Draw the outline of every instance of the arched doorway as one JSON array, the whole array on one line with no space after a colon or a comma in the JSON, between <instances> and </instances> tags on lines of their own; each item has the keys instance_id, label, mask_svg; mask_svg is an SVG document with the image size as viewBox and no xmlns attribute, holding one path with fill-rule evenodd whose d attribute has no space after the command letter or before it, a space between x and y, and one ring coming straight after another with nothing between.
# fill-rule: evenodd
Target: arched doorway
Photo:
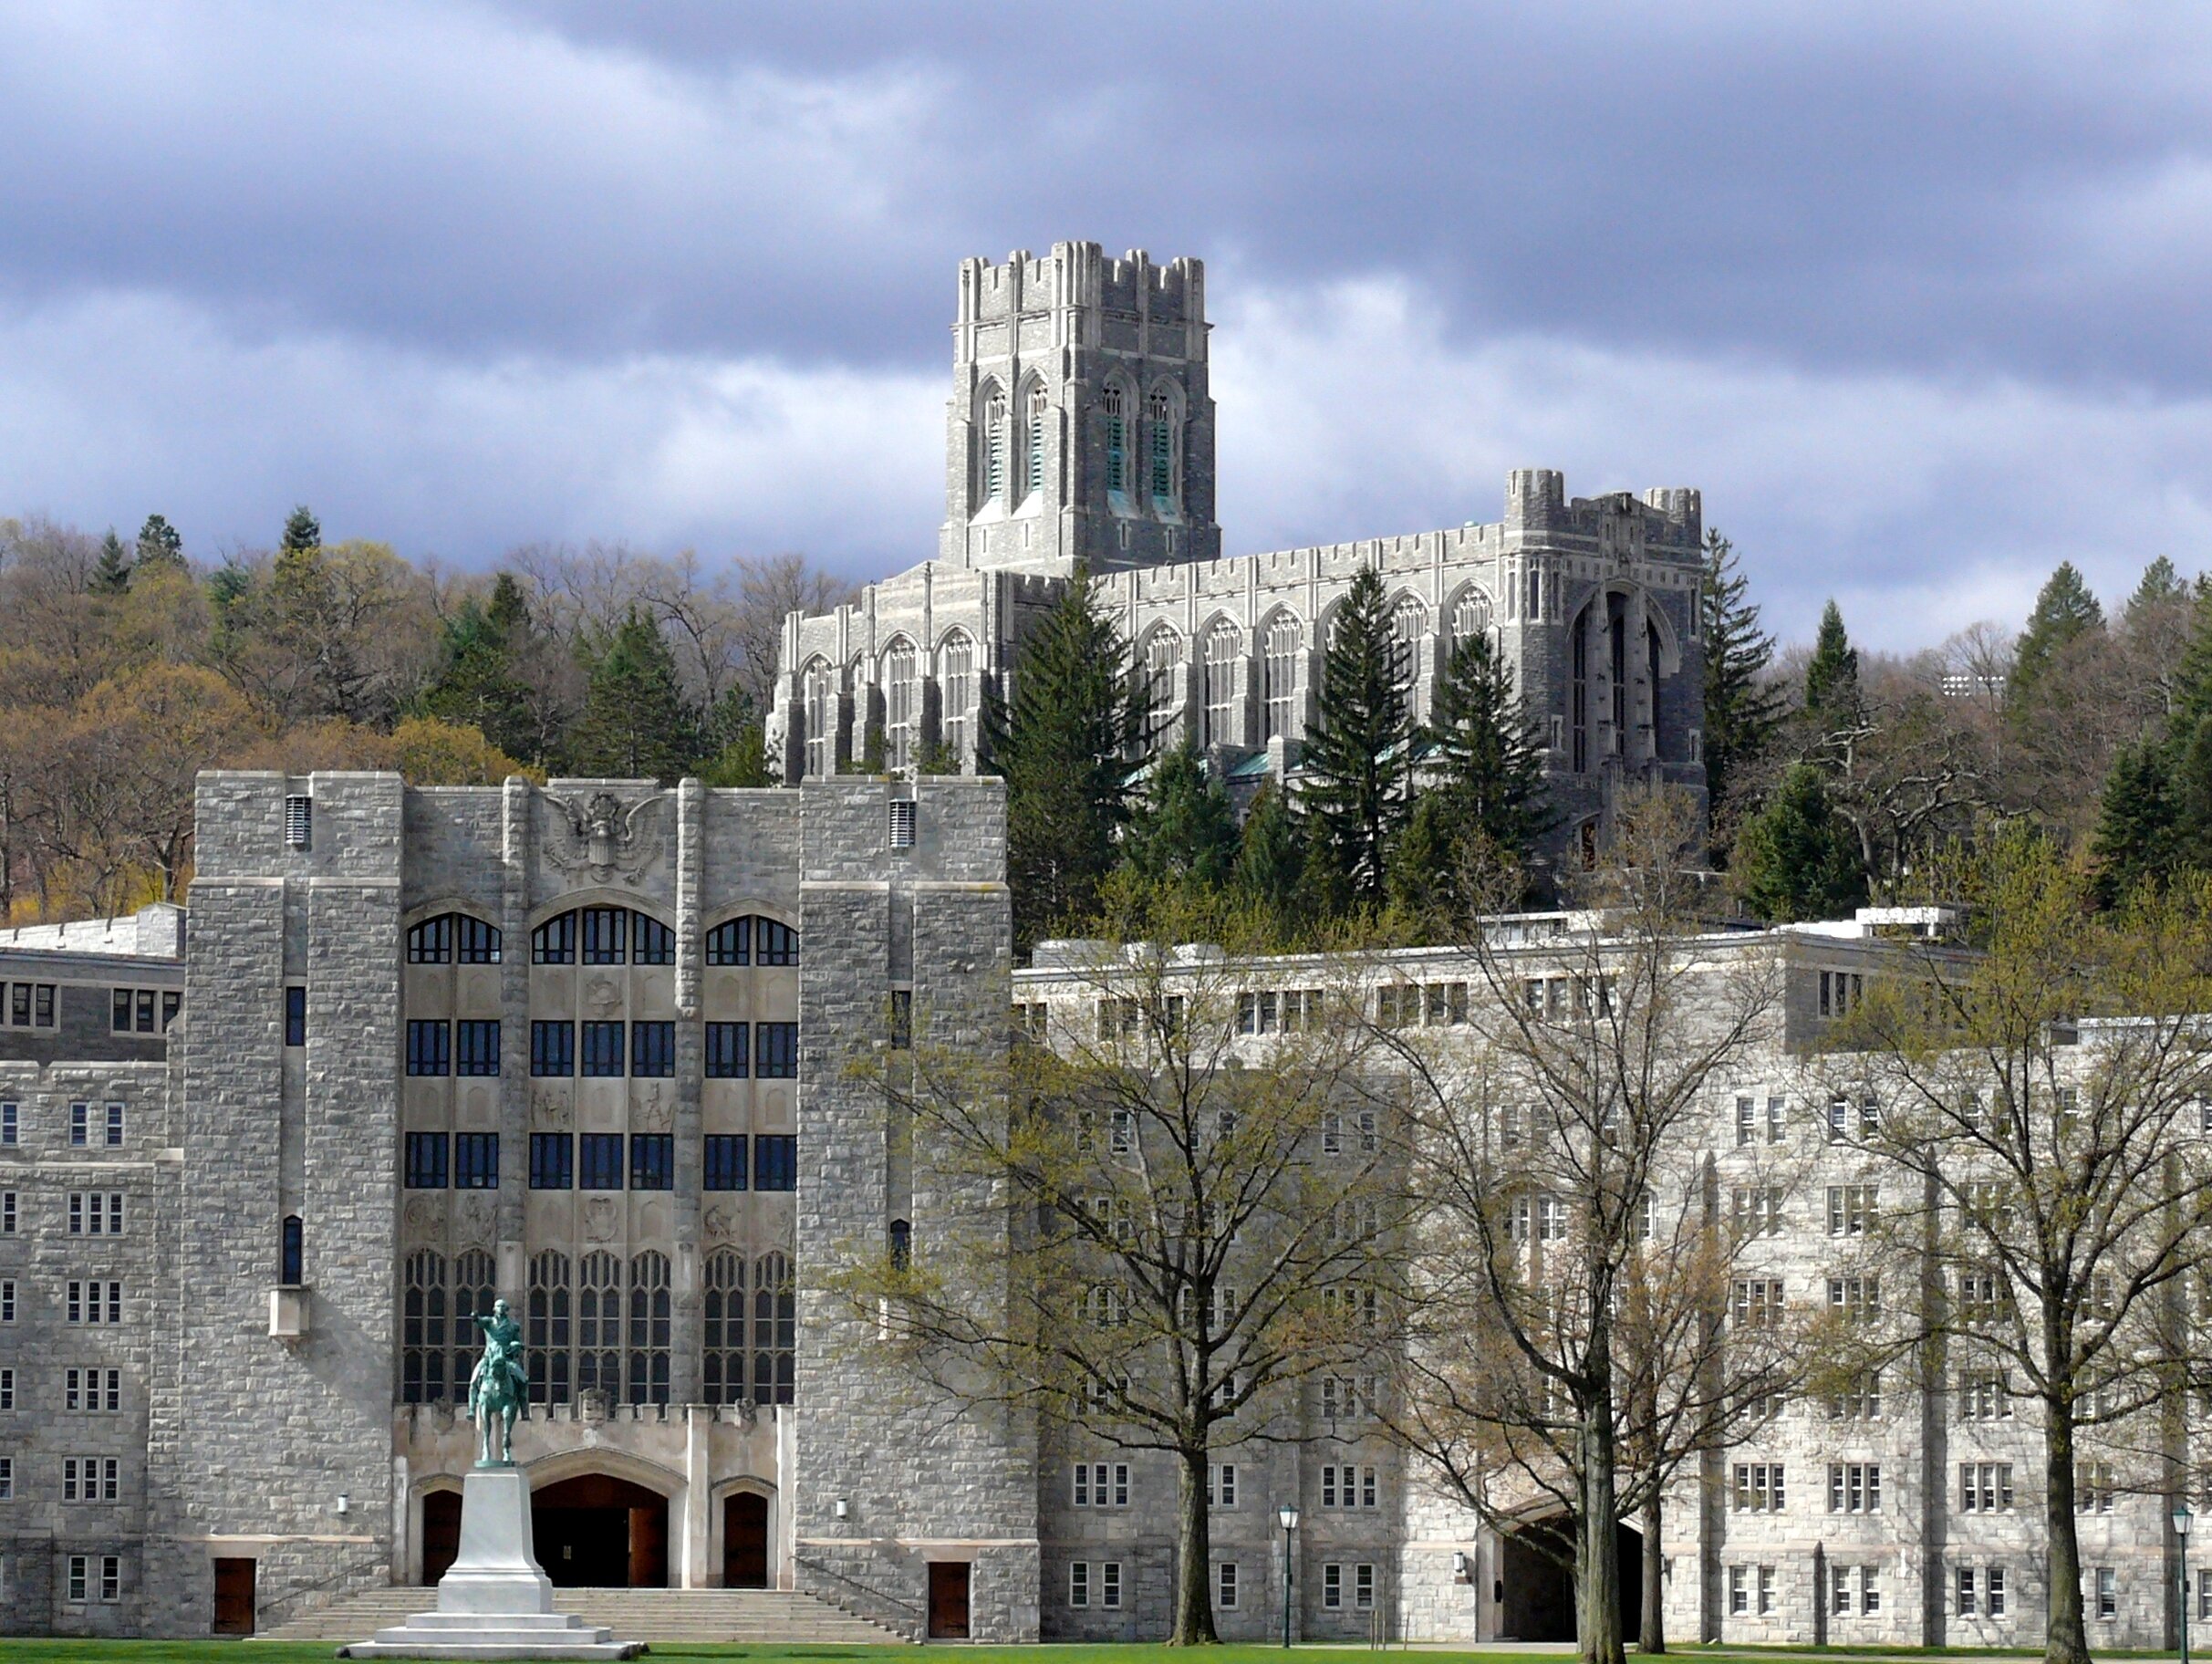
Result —
<instances>
[{"instance_id":1,"label":"arched doorway","mask_svg":"<svg viewBox=\"0 0 2212 1664\"><path fill-rule=\"evenodd\" d=\"M452 1489L430 1492L422 1495L422 1586L435 1586L457 1558L460 1541L462 1493Z\"/></svg>"},{"instance_id":2,"label":"arched doorway","mask_svg":"<svg viewBox=\"0 0 2212 1664\"><path fill-rule=\"evenodd\" d=\"M1529 1642L1571 1642L1578 1639L1572 1572L1573 1539L1567 1517L1556 1515L1530 1524L1501 1538L1500 1571L1501 1638ZM1640 1625L1643 1541L1636 1530L1622 1524L1615 1536L1620 1584L1619 1612L1624 1636L1633 1638Z\"/></svg>"},{"instance_id":3,"label":"arched doorway","mask_svg":"<svg viewBox=\"0 0 2212 1664\"><path fill-rule=\"evenodd\" d=\"M769 1587L768 1498L756 1492L740 1492L726 1496L723 1505L723 1583L726 1587L763 1589Z\"/></svg>"},{"instance_id":4,"label":"arched doorway","mask_svg":"<svg viewBox=\"0 0 2212 1664\"><path fill-rule=\"evenodd\" d=\"M606 1474L589 1473L546 1484L532 1493L533 1528L537 1559L555 1586L666 1587L668 1583L668 1503L665 1496L642 1485Z\"/></svg>"}]
</instances>

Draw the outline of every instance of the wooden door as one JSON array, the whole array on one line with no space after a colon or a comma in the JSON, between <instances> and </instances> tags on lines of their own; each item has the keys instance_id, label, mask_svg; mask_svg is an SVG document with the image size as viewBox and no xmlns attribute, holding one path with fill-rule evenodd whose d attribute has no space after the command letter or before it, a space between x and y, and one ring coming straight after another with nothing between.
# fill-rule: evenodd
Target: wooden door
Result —
<instances>
[{"instance_id":1,"label":"wooden door","mask_svg":"<svg viewBox=\"0 0 2212 1664\"><path fill-rule=\"evenodd\" d=\"M434 1587L457 1559L461 1534L462 1492L444 1491L427 1493L422 1500L422 1585Z\"/></svg>"},{"instance_id":2,"label":"wooden door","mask_svg":"<svg viewBox=\"0 0 2212 1664\"><path fill-rule=\"evenodd\" d=\"M740 1492L725 1499L723 1584L726 1587L763 1589L769 1587L768 1521L767 1498L758 1494Z\"/></svg>"},{"instance_id":3,"label":"wooden door","mask_svg":"<svg viewBox=\"0 0 2212 1664\"><path fill-rule=\"evenodd\" d=\"M932 1562L929 1565L928 1637L932 1639L968 1639L970 1633L970 1563Z\"/></svg>"},{"instance_id":4,"label":"wooden door","mask_svg":"<svg viewBox=\"0 0 2212 1664\"><path fill-rule=\"evenodd\" d=\"M251 1636L255 1630L255 1561L252 1558L225 1557L214 1559L214 1634L233 1636Z\"/></svg>"}]
</instances>

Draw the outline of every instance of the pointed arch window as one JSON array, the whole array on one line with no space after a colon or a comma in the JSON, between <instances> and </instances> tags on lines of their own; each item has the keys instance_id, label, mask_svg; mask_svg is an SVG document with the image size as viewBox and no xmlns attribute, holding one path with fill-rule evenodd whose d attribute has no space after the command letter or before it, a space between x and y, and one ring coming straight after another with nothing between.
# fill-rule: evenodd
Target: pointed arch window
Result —
<instances>
[{"instance_id":1,"label":"pointed arch window","mask_svg":"<svg viewBox=\"0 0 2212 1664\"><path fill-rule=\"evenodd\" d=\"M1026 399L1024 442L1024 495L1041 493L1044 484L1044 442L1047 404L1046 391L1041 384L1032 384Z\"/></svg>"},{"instance_id":2,"label":"pointed arch window","mask_svg":"<svg viewBox=\"0 0 2212 1664\"><path fill-rule=\"evenodd\" d=\"M753 1359L753 1400L760 1404L791 1404L794 1400L794 1368L795 1349L795 1295L789 1259L779 1252L761 1257L755 1268L752 1339Z\"/></svg>"},{"instance_id":3,"label":"pointed arch window","mask_svg":"<svg viewBox=\"0 0 2212 1664\"><path fill-rule=\"evenodd\" d=\"M1106 423L1106 488L1111 493L1126 493L1127 489L1127 415L1125 393L1119 387L1109 386L1105 391L1102 402Z\"/></svg>"},{"instance_id":4,"label":"pointed arch window","mask_svg":"<svg viewBox=\"0 0 2212 1664\"><path fill-rule=\"evenodd\" d=\"M974 642L963 630L949 637L940 650L939 682L941 703L940 731L943 748L954 759L964 762L968 755L968 732L975 702Z\"/></svg>"},{"instance_id":5,"label":"pointed arch window","mask_svg":"<svg viewBox=\"0 0 2212 1664\"><path fill-rule=\"evenodd\" d=\"M703 1379L705 1401L713 1404L734 1404L743 1401L745 1383L747 1293L746 1261L735 1251L725 1249L713 1253L707 1263L703 1307Z\"/></svg>"},{"instance_id":6,"label":"pointed arch window","mask_svg":"<svg viewBox=\"0 0 2212 1664\"><path fill-rule=\"evenodd\" d=\"M614 1253L603 1251L587 1254L581 1263L576 1313L576 1391L600 1391L612 1400L620 1399L621 1329L621 1263Z\"/></svg>"},{"instance_id":7,"label":"pointed arch window","mask_svg":"<svg viewBox=\"0 0 2212 1664\"><path fill-rule=\"evenodd\" d=\"M452 1351L449 1376L450 1388L456 1399L464 1396L481 1343L473 1320L477 1315L489 1315L498 1296L495 1263L490 1253L477 1248L459 1254L452 1263L452 1283L451 1303Z\"/></svg>"},{"instance_id":8,"label":"pointed arch window","mask_svg":"<svg viewBox=\"0 0 2212 1664\"><path fill-rule=\"evenodd\" d=\"M634 1256L630 1262L628 1298L628 1367L627 1401L633 1405L652 1404L666 1405L670 1400L670 1374L672 1304L670 1263L666 1255L649 1250Z\"/></svg>"},{"instance_id":9,"label":"pointed arch window","mask_svg":"<svg viewBox=\"0 0 2212 1664\"><path fill-rule=\"evenodd\" d=\"M825 777L834 773L836 712L836 676L826 661L818 658L810 662L804 674L805 745L803 769L805 777Z\"/></svg>"},{"instance_id":10,"label":"pointed arch window","mask_svg":"<svg viewBox=\"0 0 2212 1664\"><path fill-rule=\"evenodd\" d=\"M1182 658L1182 642L1179 635L1168 628L1157 630L1147 640L1145 654L1148 706L1154 729L1163 728L1171 716L1177 702L1179 673Z\"/></svg>"},{"instance_id":11,"label":"pointed arch window","mask_svg":"<svg viewBox=\"0 0 2212 1664\"><path fill-rule=\"evenodd\" d=\"M1225 619L1212 626L1205 639L1203 669L1206 720L1205 743L1210 747L1241 743L1241 725L1235 722L1235 673L1241 649L1238 630Z\"/></svg>"},{"instance_id":12,"label":"pointed arch window","mask_svg":"<svg viewBox=\"0 0 2212 1664\"><path fill-rule=\"evenodd\" d=\"M1295 616L1283 611L1271 619L1264 637L1262 666L1265 738L1290 737L1303 632Z\"/></svg>"},{"instance_id":13,"label":"pointed arch window","mask_svg":"<svg viewBox=\"0 0 2212 1664\"><path fill-rule=\"evenodd\" d=\"M1452 617L1452 635L1454 646L1490 629L1492 611L1489 598L1480 591L1470 589L1460 597L1455 605Z\"/></svg>"},{"instance_id":14,"label":"pointed arch window","mask_svg":"<svg viewBox=\"0 0 2212 1664\"><path fill-rule=\"evenodd\" d=\"M1418 678L1420 642L1427 633L1427 612L1422 603L1411 597L1404 597L1393 606L1391 616L1391 629L1394 645L1394 668L1397 682L1402 693L1410 693Z\"/></svg>"},{"instance_id":15,"label":"pointed arch window","mask_svg":"<svg viewBox=\"0 0 2212 1664\"><path fill-rule=\"evenodd\" d=\"M883 658L883 681L886 708L886 736L888 765L896 771L910 768L914 761L920 692L916 672L916 654L912 644L902 639L892 645Z\"/></svg>"},{"instance_id":16,"label":"pointed arch window","mask_svg":"<svg viewBox=\"0 0 2212 1664\"><path fill-rule=\"evenodd\" d=\"M983 499L990 504L1002 500L1006 486L1007 404L1003 393L994 389L986 401L985 415Z\"/></svg>"},{"instance_id":17,"label":"pointed arch window","mask_svg":"<svg viewBox=\"0 0 2212 1664\"><path fill-rule=\"evenodd\" d=\"M1149 398L1148 410L1151 495L1162 505L1173 503L1175 481L1174 458L1177 437L1172 400L1164 392L1156 392Z\"/></svg>"},{"instance_id":18,"label":"pointed arch window","mask_svg":"<svg viewBox=\"0 0 2212 1664\"><path fill-rule=\"evenodd\" d=\"M529 1349L531 1398L534 1402L559 1404L570 1402L572 1333L570 1262L566 1254L545 1250L532 1258L527 1302L526 1341Z\"/></svg>"},{"instance_id":19,"label":"pointed arch window","mask_svg":"<svg viewBox=\"0 0 2212 1664\"><path fill-rule=\"evenodd\" d=\"M425 1248L408 1257L402 1317L402 1402L423 1403L441 1401L447 1397L447 1311L446 1264L442 1255Z\"/></svg>"}]
</instances>

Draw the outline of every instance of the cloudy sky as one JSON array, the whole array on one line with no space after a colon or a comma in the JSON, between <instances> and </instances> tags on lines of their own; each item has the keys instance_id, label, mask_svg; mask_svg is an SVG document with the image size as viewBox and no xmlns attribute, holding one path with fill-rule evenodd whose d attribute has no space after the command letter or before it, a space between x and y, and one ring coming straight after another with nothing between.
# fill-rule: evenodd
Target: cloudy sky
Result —
<instances>
[{"instance_id":1,"label":"cloudy sky","mask_svg":"<svg viewBox=\"0 0 2212 1664\"><path fill-rule=\"evenodd\" d=\"M0 0L0 515L41 512L98 528L167 513L199 555L271 542L291 504L310 502L327 530L479 568L520 542L598 538L716 556L796 549L857 577L909 566L932 550L955 261L1074 237L1208 260L1227 546L1238 552L1497 518L1508 467L1562 467L1573 494L1688 483L1745 553L1774 626L1800 637L1833 592L1862 640L1908 649L1985 616L2015 620L2061 557L2117 600L2153 555L2212 566L2212 27L2200 4L1748 2L1093 5L889 4L119 4Z\"/></svg>"}]
</instances>

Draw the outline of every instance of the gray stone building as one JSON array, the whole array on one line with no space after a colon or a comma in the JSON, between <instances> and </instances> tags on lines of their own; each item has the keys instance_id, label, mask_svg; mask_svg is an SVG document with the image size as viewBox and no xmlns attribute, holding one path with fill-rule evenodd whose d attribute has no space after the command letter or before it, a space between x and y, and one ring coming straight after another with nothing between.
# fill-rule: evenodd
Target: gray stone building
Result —
<instances>
[{"instance_id":1,"label":"gray stone building","mask_svg":"<svg viewBox=\"0 0 2212 1664\"><path fill-rule=\"evenodd\" d=\"M1455 643L1475 630L1491 631L1531 704L1565 849L1594 848L1607 806L1625 782L1658 780L1702 795L1701 495L1682 486L1570 499L1557 471L1521 468L1509 475L1501 521L1224 558L1215 513L1216 420L1209 386L1203 265L1189 258L1158 266L1140 250L1112 260L1092 243L1060 243L1046 255L962 263L947 419L946 513L935 557L867 586L849 607L785 620L770 723L770 750L787 782L825 776L874 756L901 774L939 756L972 769L984 690L1013 675L1023 637L1082 565L1127 642L1164 744L1192 736L1241 796L1295 769L1336 607L1357 571L1373 567L1385 581L1415 715L1428 716L1438 674Z\"/></svg>"}]
</instances>

